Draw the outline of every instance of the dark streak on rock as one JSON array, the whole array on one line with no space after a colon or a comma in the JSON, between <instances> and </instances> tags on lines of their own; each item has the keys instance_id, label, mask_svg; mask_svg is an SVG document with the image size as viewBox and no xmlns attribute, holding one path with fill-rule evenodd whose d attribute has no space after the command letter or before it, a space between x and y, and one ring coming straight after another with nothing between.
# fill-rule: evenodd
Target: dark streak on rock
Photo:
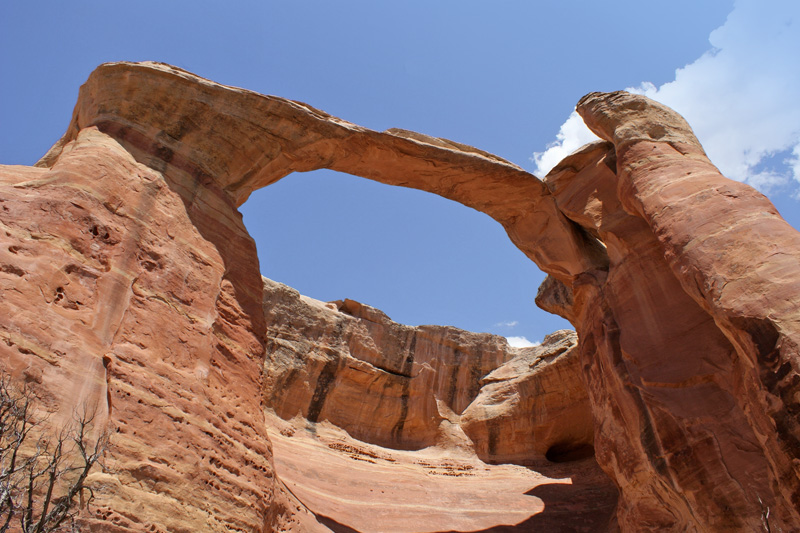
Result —
<instances>
[{"instance_id":1,"label":"dark streak on rock","mask_svg":"<svg viewBox=\"0 0 800 533\"><path fill-rule=\"evenodd\" d=\"M451 410L454 406L455 397L457 389L458 368L460 364L463 354L459 349L455 349L454 356L455 363L450 372L449 378L447 398L447 403Z\"/></svg>"},{"instance_id":2,"label":"dark streak on rock","mask_svg":"<svg viewBox=\"0 0 800 533\"><path fill-rule=\"evenodd\" d=\"M308 408L307 420L310 422L317 422L332 384L334 380L337 371L339 360L336 358L329 358L326 362L316 382L316 387Z\"/></svg>"},{"instance_id":3,"label":"dark streak on rock","mask_svg":"<svg viewBox=\"0 0 800 533\"><path fill-rule=\"evenodd\" d=\"M403 431L408 412L410 378L403 381L401 397L401 412L398 421L393 428L391 433L394 440L399 441ZM406 357L402 368L402 372L410 377L415 355L417 336L413 333L410 339Z\"/></svg>"}]
</instances>

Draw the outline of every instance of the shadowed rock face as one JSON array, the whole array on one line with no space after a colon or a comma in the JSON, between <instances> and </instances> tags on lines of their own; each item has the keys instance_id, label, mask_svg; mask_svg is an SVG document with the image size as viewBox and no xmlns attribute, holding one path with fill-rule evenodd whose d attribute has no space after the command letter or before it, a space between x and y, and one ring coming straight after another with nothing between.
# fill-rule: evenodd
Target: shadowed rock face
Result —
<instances>
[{"instance_id":1,"label":"shadowed rock face","mask_svg":"<svg viewBox=\"0 0 800 533\"><path fill-rule=\"evenodd\" d=\"M290 336L308 326L265 314L256 251L235 209L253 191L296 171L329 168L392 184L430 191L486 213L503 225L512 241L552 277L536 299L542 307L569 318L578 332L579 361L594 420L594 443L598 462L621 490L617 516L623 530L753 531L768 526L787 531L800 522L800 354L800 235L781 219L770 202L748 186L725 179L708 160L685 121L670 110L643 97L625 93L589 94L578 105L579 114L602 139L567 158L542 181L512 164L474 148L406 131L373 132L296 102L225 87L167 65L118 63L100 66L82 88L68 132L34 168L0 166L0 292L9 312L0 319L0 354L12 373L33 383L48 408L62 417L81 402L98 406L101 421L116 430L113 473L97 473L97 516L89 525L99 531L263 531L304 527L304 514L273 476L262 410L262 389L276 408L314 420L337 418L376 440L387 436L382 428L365 425L366 413L335 415L329 383L348 365L390 375L385 409L400 421L406 385L409 412L419 413L387 440L409 448L440 438L442 423L463 412L463 430L489 451L488 409L469 408L503 385L500 381L465 382L441 402L441 385L412 385L419 333L388 323L371 309L346 301L330 311L346 316L319 317L319 336L340 339L328 326L359 332L340 346L361 355L351 362L344 351L319 352L304 360L290 344L311 341ZM285 398L278 382L294 374L269 373L272 364L313 378L297 399ZM491 338L479 371L511 361ZM431 376L466 376L453 352ZM517 454L516 444L503 443L501 456ZM513 422L497 435L515 435ZM268 367L263 390L261 372L266 357ZM353 391L369 385L352 378ZM446 334L430 344L446 345Z\"/></svg>"}]
</instances>

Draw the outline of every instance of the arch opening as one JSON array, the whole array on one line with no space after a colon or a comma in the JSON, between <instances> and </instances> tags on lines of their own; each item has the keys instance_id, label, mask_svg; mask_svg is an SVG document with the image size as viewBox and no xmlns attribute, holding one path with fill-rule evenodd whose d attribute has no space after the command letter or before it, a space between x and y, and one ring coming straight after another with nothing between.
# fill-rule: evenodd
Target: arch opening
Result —
<instances>
[{"instance_id":1,"label":"arch opening","mask_svg":"<svg viewBox=\"0 0 800 533\"><path fill-rule=\"evenodd\" d=\"M240 207L246 228L256 242L262 275L297 289L301 294L324 301L351 299L378 308L399 323L410 325L432 324L453 326L470 331L486 332L510 338L512 342L537 342L553 331L572 327L565 319L538 309L533 300L545 274L512 244L502 227L488 216L450 200L419 190L387 185L345 173L324 169L294 174L257 191Z\"/></svg>"}]
</instances>

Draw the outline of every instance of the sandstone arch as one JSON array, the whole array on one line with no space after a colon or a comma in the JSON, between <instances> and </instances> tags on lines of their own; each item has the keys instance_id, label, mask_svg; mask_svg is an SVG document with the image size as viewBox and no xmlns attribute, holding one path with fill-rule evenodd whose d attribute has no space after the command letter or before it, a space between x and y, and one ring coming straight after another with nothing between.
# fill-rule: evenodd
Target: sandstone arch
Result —
<instances>
[{"instance_id":1,"label":"sandstone arch","mask_svg":"<svg viewBox=\"0 0 800 533\"><path fill-rule=\"evenodd\" d=\"M49 166L65 144L74 139L78 131L93 126L119 140L139 161L165 171L176 180L212 183L225 192L235 205L241 205L253 190L269 185L291 173L327 168L385 183L432 192L488 214L505 227L512 241L544 270L566 280L603 262L602 246L587 238L559 212L549 191L539 179L505 160L468 146L404 130L372 131L342 120L298 102L215 84L179 69L161 64L116 63L100 66L83 86L68 132L37 165Z\"/></svg>"},{"instance_id":2,"label":"sandstone arch","mask_svg":"<svg viewBox=\"0 0 800 533\"><path fill-rule=\"evenodd\" d=\"M82 311L79 299L66 299L78 308L47 312L50 325L95 357L109 356L109 377L88 376L120 398L113 412L143 413L126 394L158 406L175 429L162 437L166 455L181 453L180 434L201 429L214 463L220 474L217 490L239 494L238 509L210 509L203 497L179 495L180 472L147 460L147 438L129 434L121 452L126 476L161 484L172 496L171 505L200 523L208 516L244 530L269 527L275 509L245 509L248 498L273 502L267 441L262 431L213 408L223 398L256 420L259 407L259 363L263 355L259 273L239 259L255 251L234 209L254 190L294 172L326 167L387 183L430 191L484 212L502 224L515 244L558 282L538 300L570 318L579 333L585 382L593 405L597 459L622 490L618 516L622 529L749 531L761 527L768 508L772 527L800 524L800 438L798 388L800 321L800 238L765 198L746 186L725 180L707 159L687 124L671 110L643 98L625 93L590 94L577 105L586 122L604 141L588 146L564 160L543 181L490 154L452 142L404 131L373 132L330 116L307 105L218 85L168 65L117 63L98 67L83 87L68 132L34 168L7 173L15 200L39 206L36 191L71 189L73 200L40 207L52 219L106 225L100 242L75 229L67 238L16 222L6 232L37 243L57 241L64 258L83 256L91 268L73 287L96 283L94 297L106 306L96 312ZM43 319L30 314L8 319L3 335L7 346L18 346L44 360L57 360L58 342L29 345ZM165 335L145 310L166 305L191 350ZM136 340L150 337L163 344L169 364L146 358ZM107 489L133 510L141 493L107 478ZM130 186L135 206L122 206L110 178ZM20 275L35 278L42 266L21 260ZM180 202L188 218L172 223L166 214ZM86 372L80 359L48 372ZM199 234L202 246L183 250L188 234ZM229 398L224 390L233 379L245 394ZM188 401L180 388L215 401ZM58 280L79 276L65 267ZM125 369L135 363L145 378ZM175 508L158 511L168 521Z\"/></svg>"}]
</instances>

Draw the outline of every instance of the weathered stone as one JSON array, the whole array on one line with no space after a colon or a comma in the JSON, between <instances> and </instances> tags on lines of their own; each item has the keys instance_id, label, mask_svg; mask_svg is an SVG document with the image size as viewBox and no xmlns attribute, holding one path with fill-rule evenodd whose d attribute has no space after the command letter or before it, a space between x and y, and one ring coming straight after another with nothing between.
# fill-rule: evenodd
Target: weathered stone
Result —
<instances>
[{"instance_id":1,"label":"weathered stone","mask_svg":"<svg viewBox=\"0 0 800 533\"><path fill-rule=\"evenodd\" d=\"M48 168L0 167L0 295L5 311L0 319L0 359L11 374L30 380L50 411L53 424L69 419L76 408L97 411L93 430L113 430L107 470L94 472L90 478L96 498L85 526L92 531L265 531L274 488L270 451L260 399L264 320L261 310L261 282L254 244L227 196L212 184L194 187L191 196L169 176L139 163L114 139L92 127L80 131Z\"/></svg>"},{"instance_id":2,"label":"weathered stone","mask_svg":"<svg viewBox=\"0 0 800 533\"><path fill-rule=\"evenodd\" d=\"M465 145L399 129L377 132L349 123L302 103L223 86L163 63L119 63L101 64L82 87L68 131L37 165L48 166L80 130L94 126L118 140L141 163L179 178L189 193L199 184L212 183L226 192L234 204L241 205L254 190L269 185L293 172L328 168L385 183L426 190L482 211L502 224L515 244L545 270L565 281L605 260L601 245L580 232L562 216L543 183L517 166L498 157Z\"/></svg>"},{"instance_id":3,"label":"weathered stone","mask_svg":"<svg viewBox=\"0 0 800 533\"><path fill-rule=\"evenodd\" d=\"M447 436L443 425L458 424L458 417L479 393L481 378L512 357L515 349L508 346L504 338L492 335L471 333L451 327L433 326L408 327L395 323L378 310L351 300L325 304L303 296L283 285L264 279L264 307L267 324L267 359L265 365L265 404L286 420L298 415L313 423L326 420L343 429L359 440L397 449L418 449L435 445Z\"/></svg>"},{"instance_id":4,"label":"weathered stone","mask_svg":"<svg viewBox=\"0 0 800 533\"><path fill-rule=\"evenodd\" d=\"M467 444L459 415L478 394L479 374L505 361L508 352L492 339L474 375L456 366L462 339L444 351L454 332L434 328L423 334L391 323L380 312L348 300L329 308L306 300L312 320L273 315L267 330L256 251L235 209L254 190L294 172L328 167L386 183L428 190L486 213L503 225L512 241L553 278L538 301L576 324L582 370L593 415L597 460L621 490L617 514L622 530L728 531L789 530L800 522L800 353L800 235L781 219L770 202L749 187L724 179L707 159L686 122L666 107L630 93L587 94L577 109L602 139L567 158L543 182L516 166L475 148L406 131L373 132L296 102L222 86L167 65L118 63L100 66L83 86L67 133L34 168L0 166L0 295L9 312L0 319L0 352L8 370L30 382L57 422L81 405L98 406L97 427L115 428L112 471L94 474L98 513L86 524L97 531L264 531L274 527L317 527L319 523L274 481L261 401L265 340L270 343L266 395L287 416L298 412L313 424L334 419L365 439L386 439L387 419L403 427L385 442L404 447ZM349 412L362 391L381 399L373 411ZM478 402L470 418L474 435L494 417L478 416ZM443 358L441 367L418 353L425 342ZM510 376L486 387L521 387L522 381ZM517 443L503 443L503 454L521 454ZM323 385L328 378L339 379L337 392ZM284 398L285 386L299 390L297 398ZM286 385L294 374L310 381ZM387 383L385 396L369 385Z\"/></svg>"},{"instance_id":5,"label":"weathered stone","mask_svg":"<svg viewBox=\"0 0 800 533\"><path fill-rule=\"evenodd\" d=\"M548 275L539 287L535 298L535 302L538 307L546 311L560 316L573 323L575 319L573 311L574 300L571 286L566 285L553 276Z\"/></svg>"},{"instance_id":6,"label":"weathered stone","mask_svg":"<svg viewBox=\"0 0 800 533\"><path fill-rule=\"evenodd\" d=\"M583 382L575 331L563 330L547 336L540 346L521 349L518 355L489 374L481 380L482 387L479 395L461 416L461 426L474 445L478 456L487 461L498 463L532 464L545 458L554 462L574 460L593 456L593 428L591 411Z\"/></svg>"},{"instance_id":7,"label":"weathered stone","mask_svg":"<svg viewBox=\"0 0 800 533\"><path fill-rule=\"evenodd\" d=\"M684 120L672 111L645 98L625 93L590 94L577 107L594 132L614 145L593 144L563 162L545 179L565 215L604 241L610 260L609 272L595 271L576 278L573 287L583 363L596 423L595 443L598 461L621 488L618 516L623 529L750 531L762 528L769 510L769 527L789 529L799 522L798 457L797 387L800 274L800 235L784 222L767 199L746 185L724 179L706 157Z\"/></svg>"}]
</instances>

